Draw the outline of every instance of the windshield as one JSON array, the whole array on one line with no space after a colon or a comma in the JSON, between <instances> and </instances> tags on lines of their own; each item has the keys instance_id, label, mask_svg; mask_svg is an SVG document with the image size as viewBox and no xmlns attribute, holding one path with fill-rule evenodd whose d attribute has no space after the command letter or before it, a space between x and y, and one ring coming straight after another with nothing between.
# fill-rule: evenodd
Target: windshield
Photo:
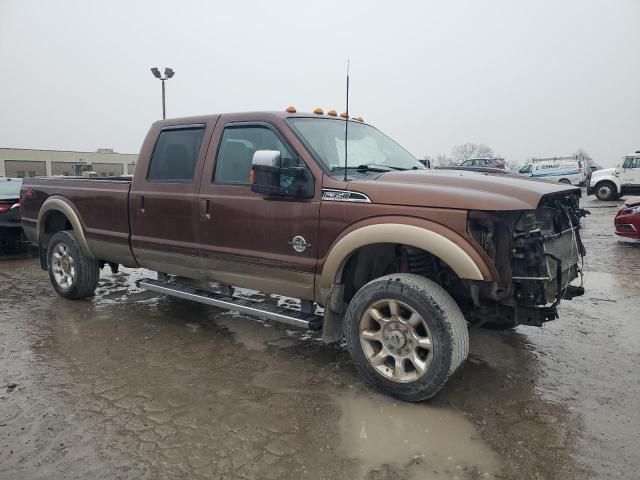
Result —
<instances>
[{"instance_id":1,"label":"windshield","mask_svg":"<svg viewBox=\"0 0 640 480\"><path fill-rule=\"evenodd\" d=\"M518 171L522 174L531 173L532 169L532 165L531 164L527 164L529 165L526 165Z\"/></svg>"},{"instance_id":2,"label":"windshield","mask_svg":"<svg viewBox=\"0 0 640 480\"><path fill-rule=\"evenodd\" d=\"M368 125L350 121L348 127L348 168L356 168L362 166L386 167L390 169L425 169L424 165L399 145L376 129ZM315 118L300 118L287 119L293 129L299 134L306 145L326 166L332 170L344 168L345 140L345 124L343 120Z\"/></svg>"},{"instance_id":3,"label":"windshield","mask_svg":"<svg viewBox=\"0 0 640 480\"><path fill-rule=\"evenodd\" d=\"M18 198L22 183L22 179L12 179L10 180L0 180L0 199L13 199Z\"/></svg>"}]
</instances>

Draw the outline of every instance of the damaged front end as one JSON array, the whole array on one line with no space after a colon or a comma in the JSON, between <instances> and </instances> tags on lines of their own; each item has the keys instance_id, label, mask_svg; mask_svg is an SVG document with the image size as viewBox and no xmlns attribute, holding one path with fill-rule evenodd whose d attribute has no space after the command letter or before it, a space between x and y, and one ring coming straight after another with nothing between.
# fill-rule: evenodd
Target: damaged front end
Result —
<instances>
[{"instance_id":1,"label":"damaged front end","mask_svg":"<svg viewBox=\"0 0 640 480\"><path fill-rule=\"evenodd\" d=\"M586 252L580 236L580 219L589 213L579 207L579 194L576 190L543 196L536 210L497 212L470 212L468 226L472 237L493 261L499 278L494 285L476 286L473 300L474 308L469 312L475 323L486 323L506 327L522 324L541 326L545 322L557 318L557 306L562 299L571 299L584 293L583 285L572 285L573 281L581 277L583 258Z\"/></svg>"}]
</instances>

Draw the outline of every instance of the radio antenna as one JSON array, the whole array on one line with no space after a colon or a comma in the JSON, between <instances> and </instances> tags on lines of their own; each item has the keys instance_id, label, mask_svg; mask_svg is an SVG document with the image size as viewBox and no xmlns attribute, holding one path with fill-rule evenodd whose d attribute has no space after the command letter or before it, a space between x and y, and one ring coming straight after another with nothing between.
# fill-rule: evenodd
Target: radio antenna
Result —
<instances>
[{"instance_id":1,"label":"radio antenna","mask_svg":"<svg viewBox=\"0 0 640 480\"><path fill-rule=\"evenodd\" d=\"M344 154L345 159L344 168L344 181L347 182L348 180L347 174L348 162L348 132L349 110L349 69L350 63L348 58L347 60L347 64L346 87L346 106L345 131Z\"/></svg>"}]
</instances>

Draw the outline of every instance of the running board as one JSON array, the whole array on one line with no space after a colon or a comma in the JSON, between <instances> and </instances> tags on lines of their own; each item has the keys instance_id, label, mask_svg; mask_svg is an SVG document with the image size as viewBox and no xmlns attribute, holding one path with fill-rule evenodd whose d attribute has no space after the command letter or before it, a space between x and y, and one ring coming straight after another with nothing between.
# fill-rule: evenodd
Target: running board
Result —
<instances>
[{"instance_id":1,"label":"running board","mask_svg":"<svg viewBox=\"0 0 640 480\"><path fill-rule=\"evenodd\" d=\"M262 318L281 323L301 329L321 330L323 316L289 309L236 297L195 288L189 284L176 281L165 281L146 278L136 282L139 287L151 291L185 299Z\"/></svg>"}]
</instances>

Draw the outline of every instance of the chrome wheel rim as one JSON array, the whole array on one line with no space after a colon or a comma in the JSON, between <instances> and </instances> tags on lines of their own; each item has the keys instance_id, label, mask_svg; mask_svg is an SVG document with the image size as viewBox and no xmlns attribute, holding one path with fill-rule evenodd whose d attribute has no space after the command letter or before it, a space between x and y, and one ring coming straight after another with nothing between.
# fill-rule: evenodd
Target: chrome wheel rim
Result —
<instances>
[{"instance_id":1,"label":"chrome wheel rim","mask_svg":"<svg viewBox=\"0 0 640 480\"><path fill-rule=\"evenodd\" d=\"M61 243L54 246L51 260L53 276L57 284L62 288L66 289L71 287L75 279L75 263L73 258L70 254L68 247Z\"/></svg>"},{"instance_id":2,"label":"chrome wheel rim","mask_svg":"<svg viewBox=\"0 0 640 480\"><path fill-rule=\"evenodd\" d=\"M377 372L390 380L400 383L406 383L415 381L425 375L429 368L433 357L434 343L431 333L423 317L414 309L405 303L392 299L383 299L375 302L368 307L360 321L360 342L366 358L370 364Z\"/></svg>"}]
</instances>

